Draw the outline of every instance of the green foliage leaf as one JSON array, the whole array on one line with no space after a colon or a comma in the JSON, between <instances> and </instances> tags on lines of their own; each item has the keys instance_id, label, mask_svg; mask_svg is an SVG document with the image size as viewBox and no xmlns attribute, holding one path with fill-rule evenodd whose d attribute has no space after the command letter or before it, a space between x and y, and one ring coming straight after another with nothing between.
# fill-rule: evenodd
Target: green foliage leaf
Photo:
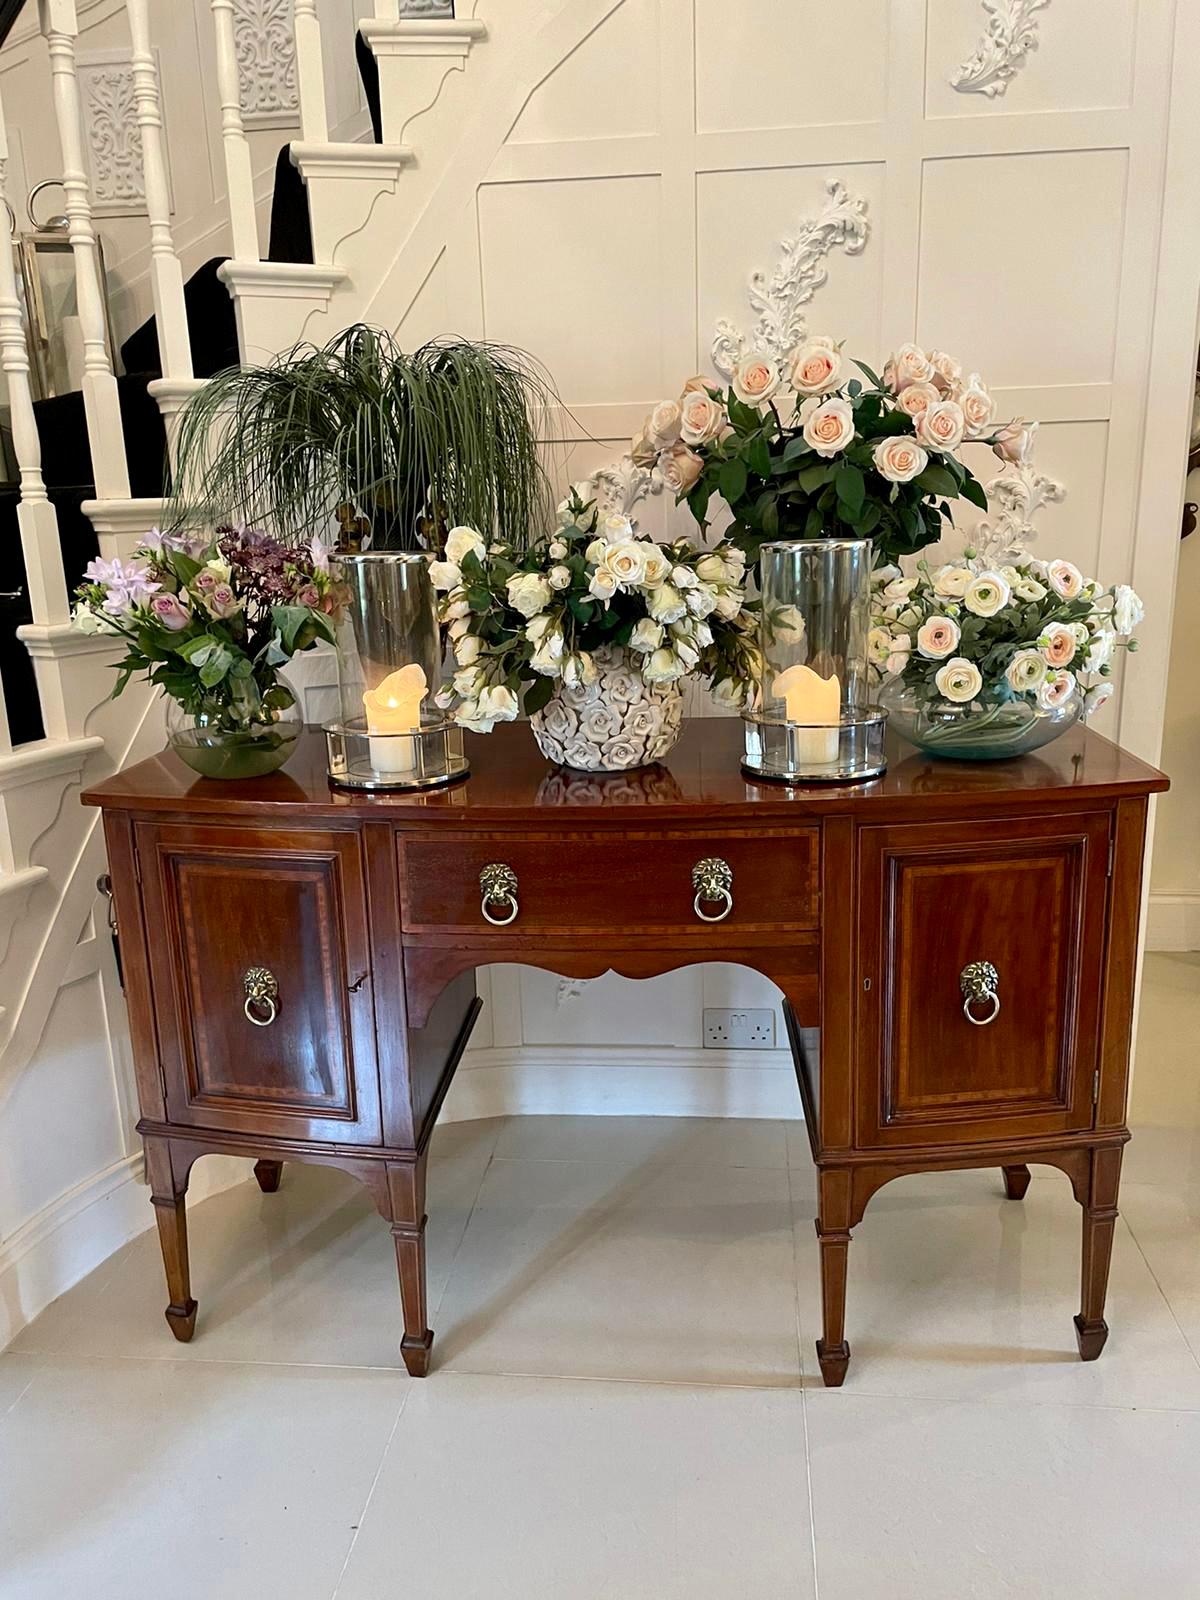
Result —
<instances>
[{"instance_id":1,"label":"green foliage leaf","mask_svg":"<svg viewBox=\"0 0 1200 1600\"><path fill-rule=\"evenodd\" d=\"M557 683L551 677L539 676L527 688L524 695L524 708L526 715L531 715L544 708L551 698Z\"/></svg>"},{"instance_id":2,"label":"green foliage leaf","mask_svg":"<svg viewBox=\"0 0 1200 1600\"><path fill-rule=\"evenodd\" d=\"M968 474L961 485L960 492L962 496L975 506L984 511L988 510L988 502L986 494L982 486L973 475Z\"/></svg>"},{"instance_id":3,"label":"green foliage leaf","mask_svg":"<svg viewBox=\"0 0 1200 1600\"><path fill-rule=\"evenodd\" d=\"M745 495L748 477L747 468L744 462L736 457L723 465L720 475L719 484L721 494L732 507Z\"/></svg>"},{"instance_id":4,"label":"green foliage leaf","mask_svg":"<svg viewBox=\"0 0 1200 1600\"><path fill-rule=\"evenodd\" d=\"M865 497L865 480L861 470L847 463L843 463L839 468L834 481L839 502L850 514L852 519L856 519L862 510Z\"/></svg>"},{"instance_id":5,"label":"green foliage leaf","mask_svg":"<svg viewBox=\"0 0 1200 1600\"><path fill-rule=\"evenodd\" d=\"M926 494L955 496L958 492L958 485L954 477L944 466L931 462L919 476L913 481L919 490Z\"/></svg>"},{"instance_id":6,"label":"green foliage leaf","mask_svg":"<svg viewBox=\"0 0 1200 1600\"><path fill-rule=\"evenodd\" d=\"M817 463L801 469L797 476L800 487L807 493L814 493L829 481L839 468L834 464L822 460Z\"/></svg>"}]
</instances>

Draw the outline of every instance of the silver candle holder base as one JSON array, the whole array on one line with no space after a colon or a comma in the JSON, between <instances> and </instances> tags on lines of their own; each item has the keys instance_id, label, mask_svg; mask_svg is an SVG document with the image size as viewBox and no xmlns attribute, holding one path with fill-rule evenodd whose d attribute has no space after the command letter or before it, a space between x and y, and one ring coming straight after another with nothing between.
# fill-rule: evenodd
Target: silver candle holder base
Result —
<instances>
[{"instance_id":1,"label":"silver candle holder base","mask_svg":"<svg viewBox=\"0 0 1200 1600\"><path fill-rule=\"evenodd\" d=\"M793 783L840 783L870 780L887 770L884 746L887 712L870 706L861 712L843 712L843 719L835 726L807 725L750 714L743 716L745 745L741 768L752 776Z\"/></svg>"},{"instance_id":2,"label":"silver candle holder base","mask_svg":"<svg viewBox=\"0 0 1200 1600\"><path fill-rule=\"evenodd\" d=\"M373 791L430 789L451 783L467 775L470 769L464 751L462 728L450 722L425 727L414 733L370 734L364 724L341 723L326 724L327 768L330 781L341 787Z\"/></svg>"}]
</instances>

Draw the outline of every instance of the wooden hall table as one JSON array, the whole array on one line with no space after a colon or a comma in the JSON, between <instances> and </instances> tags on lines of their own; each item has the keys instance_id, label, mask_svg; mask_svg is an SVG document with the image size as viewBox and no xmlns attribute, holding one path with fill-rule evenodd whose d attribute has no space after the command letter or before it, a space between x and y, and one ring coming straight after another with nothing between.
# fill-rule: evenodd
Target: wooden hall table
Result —
<instances>
[{"instance_id":1,"label":"wooden hall table","mask_svg":"<svg viewBox=\"0 0 1200 1600\"><path fill-rule=\"evenodd\" d=\"M341 1166L366 1185L395 1237L403 1316L402 1356L411 1375L426 1374L431 1344L425 1300L425 1175L430 1133L477 1014L475 966L525 961L569 977L651 976L700 960L745 963L780 986L817 1173L824 1332L816 1347L825 1384L841 1384L850 1356L843 1326L849 1242L871 1196L890 1179L921 1171L1000 1166L1010 1198L1022 1198L1033 1161L1063 1169L1083 1210L1082 1304L1075 1322L1082 1359L1099 1356L1122 1153L1147 797L1168 780L1083 727L1030 757L992 764L939 763L892 738L887 775L864 785L792 787L750 780L739 771L740 721L693 721L666 764L625 775L590 777L547 766L523 724L470 740L471 778L439 792L373 794L333 789L326 780L323 737L310 729L282 773L237 784L198 779L169 752L116 775L83 796L104 811L149 1175L177 1339L191 1339L198 1309L190 1291L184 1192L193 1161L208 1151L253 1156L262 1188L275 1189L284 1159ZM799 1030L820 1027L819 1061L805 1060Z\"/></svg>"}]
</instances>

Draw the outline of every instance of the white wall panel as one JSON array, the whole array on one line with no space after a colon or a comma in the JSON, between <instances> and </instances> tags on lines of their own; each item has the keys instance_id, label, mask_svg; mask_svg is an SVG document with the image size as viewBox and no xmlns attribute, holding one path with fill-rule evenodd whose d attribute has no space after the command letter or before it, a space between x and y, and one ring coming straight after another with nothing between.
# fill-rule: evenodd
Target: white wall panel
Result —
<instances>
[{"instance_id":1,"label":"white wall panel","mask_svg":"<svg viewBox=\"0 0 1200 1600\"><path fill-rule=\"evenodd\" d=\"M658 131L660 118L659 28L660 0L626 0L577 46L532 93L509 137L509 143L533 143L648 134Z\"/></svg>"},{"instance_id":2,"label":"white wall panel","mask_svg":"<svg viewBox=\"0 0 1200 1600\"><path fill-rule=\"evenodd\" d=\"M1112 377L1124 220L1127 156L1123 150L1098 149L951 158L925 163L919 275L918 337L967 359L993 386L1085 384L1109 381Z\"/></svg>"},{"instance_id":3,"label":"white wall panel","mask_svg":"<svg viewBox=\"0 0 1200 1600\"><path fill-rule=\"evenodd\" d=\"M980 0L929 0L927 43L927 114L932 117L972 116L980 117L1128 106L1132 87L1138 0L1053 0L1032 15L1036 29L1036 48L1026 53L1002 95L957 91L949 81L980 46L989 18Z\"/></svg>"},{"instance_id":4,"label":"white wall panel","mask_svg":"<svg viewBox=\"0 0 1200 1600\"><path fill-rule=\"evenodd\" d=\"M524 1043L535 1045L578 1045L593 1041L615 1044L697 1047L702 1043L700 1027L702 968L686 967L649 982L630 980L611 972L581 985L573 985L537 968L521 968L521 1005Z\"/></svg>"},{"instance_id":5,"label":"white wall panel","mask_svg":"<svg viewBox=\"0 0 1200 1600\"><path fill-rule=\"evenodd\" d=\"M886 0L791 0L783 6L776 0L695 0L696 49L696 129L701 132L781 129L881 119L885 110L890 5Z\"/></svg>"}]
</instances>

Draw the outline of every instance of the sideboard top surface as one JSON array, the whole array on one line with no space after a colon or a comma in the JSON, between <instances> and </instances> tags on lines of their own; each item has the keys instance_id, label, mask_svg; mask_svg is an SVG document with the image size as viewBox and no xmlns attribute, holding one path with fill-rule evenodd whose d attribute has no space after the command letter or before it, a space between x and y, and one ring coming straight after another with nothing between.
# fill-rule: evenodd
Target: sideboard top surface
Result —
<instances>
[{"instance_id":1,"label":"sideboard top surface","mask_svg":"<svg viewBox=\"0 0 1200 1600\"><path fill-rule=\"evenodd\" d=\"M439 791L368 793L334 788L326 777L325 739L318 728L306 729L285 769L262 779L237 782L202 780L168 750L118 773L85 792L83 803L124 811L300 820L304 818L381 819L466 826L519 821L544 825L551 820L629 822L630 812L652 814L655 820L703 820L717 810L723 818L786 826L829 814L875 812L895 818L944 802L956 812L994 808L1006 803L1059 804L1162 791L1169 785L1166 776L1089 729L1080 726L1031 756L993 763L962 763L931 758L890 733L887 774L868 783L794 786L750 779L739 769L743 727L737 718L690 720L678 745L663 764L626 774L590 775L551 766L543 759L526 724L504 724L489 736L467 736L471 777Z\"/></svg>"}]
</instances>

